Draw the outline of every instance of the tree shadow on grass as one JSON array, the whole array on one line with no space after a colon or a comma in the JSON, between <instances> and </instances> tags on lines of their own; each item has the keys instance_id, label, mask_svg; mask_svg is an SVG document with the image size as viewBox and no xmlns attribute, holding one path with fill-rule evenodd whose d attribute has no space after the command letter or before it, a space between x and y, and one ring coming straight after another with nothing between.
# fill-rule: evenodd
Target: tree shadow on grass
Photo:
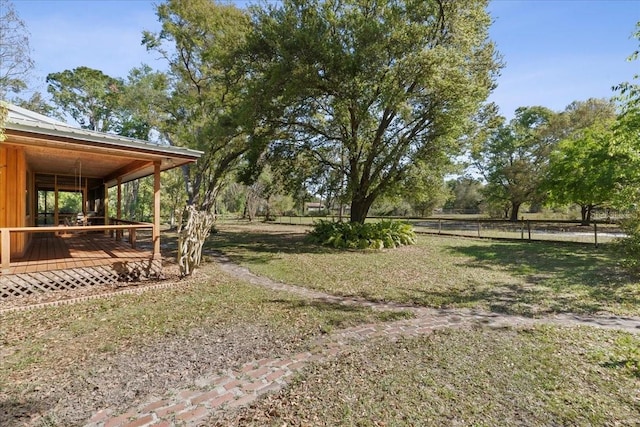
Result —
<instances>
[{"instance_id":1,"label":"tree shadow on grass","mask_svg":"<svg viewBox=\"0 0 640 427\"><path fill-rule=\"evenodd\" d=\"M537 288L528 288L521 285L496 282L484 282L482 287L466 287L462 289L449 289L443 290L404 288L405 297L403 299L420 306L439 308L470 308L486 310L495 313L532 317L538 317L555 313L567 312L591 314L606 311L607 305L593 300L583 301L572 296L560 295L554 295L550 297L549 293Z\"/></svg>"},{"instance_id":2,"label":"tree shadow on grass","mask_svg":"<svg viewBox=\"0 0 640 427\"><path fill-rule=\"evenodd\" d=\"M461 265L474 268L506 271L514 276L523 278L527 286L496 284L496 288L487 294L468 296L470 300L475 299L493 301L497 298L506 296L516 304L534 307L543 299L548 300L543 311L552 312L568 312L595 313L601 311L609 311L613 305L640 306L640 278L618 265L614 252L605 248L597 249L581 245L558 243L534 242L517 243L509 242L496 242L488 245L450 246L448 251L472 259ZM512 304L497 304L509 310Z\"/></svg>"},{"instance_id":3,"label":"tree shadow on grass","mask_svg":"<svg viewBox=\"0 0 640 427\"><path fill-rule=\"evenodd\" d=\"M321 313L328 329L339 329L351 326L367 321L392 321L411 318L415 315L407 310L374 311L367 307L356 305L339 303L330 301L316 300L305 301L301 300L271 299L270 303L285 307L291 311L314 309ZM328 331L323 328L323 333Z\"/></svg>"},{"instance_id":4,"label":"tree shadow on grass","mask_svg":"<svg viewBox=\"0 0 640 427\"><path fill-rule=\"evenodd\" d=\"M303 253L310 254L324 254L338 251L338 250L321 246L310 242L306 234L291 232L273 232L248 230L241 232L236 231L232 232L221 231L209 237L203 249L222 252L234 262L267 263L280 253L290 254L294 253L299 254Z\"/></svg>"},{"instance_id":5,"label":"tree shadow on grass","mask_svg":"<svg viewBox=\"0 0 640 427\"><path fill-rule=\"evenodd\" d=\"M0 400L0 425L4 427L15 427L29 425L35 417L48 411L52 405L52 402L45 402L44 400L35 398L24 398L18 399L10 397L2 397Z\"/></svg>"}]
</instances>

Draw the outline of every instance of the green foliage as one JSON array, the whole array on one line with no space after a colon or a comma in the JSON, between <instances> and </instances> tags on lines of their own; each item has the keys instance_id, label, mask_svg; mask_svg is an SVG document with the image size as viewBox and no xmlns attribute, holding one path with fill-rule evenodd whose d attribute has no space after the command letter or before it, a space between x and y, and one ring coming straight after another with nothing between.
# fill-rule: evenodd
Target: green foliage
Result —
<instances>
[{"instance_id":1,"label":"green foliage","mask_svg":"<svg viewBox=\"0 0 640 427\"><path fill-rule=\"evenodd\" d=\"M392 197L391 195L377 198L371 207L370 211L372 215L378 217L402 216L406 217L412 214L412 207L406 200L399 196Z\"/></svg>"},{"instance_id":2,"label":"green foliage","mask_svg":"<svg viewBox=\"0 0 640 427\"><path fill-rule=\"evenodd\" d=\"M8 111L6 104L2 101L0 99L0 142L4 141L6 137L5 134L5 128Z\"/></svg>"},{"instance_id":3,"label":"green foliage","mask_svg":"<svg viewBox=\"0 0 640 427\"><path fill-rule=\"evenodd\" d=\"M58 202L59 206L59 211L62 213L77 213L82 212L82 197L81 193L77 192L60 191L58 194L59 200Z\"/></svg>"},{"instance_id":4,"label":"green foliage","mask_svg":"<svg viewBox=\"0 0 640 427\"><path fill-rule=\"evenodd\" d=\"M320 220L314 224L314 228L310 233L312 240L317 243L335 248L358 249L371 249L394 248L405 245L412 245L416 243L416 237L411 225L409 224L397 221L382 221L375 223L364 223L350 222L346 223Z\"/></svg>"},{"instance_id":5,"label":"green foliage","mask_svg":"<svg viewBox=\"0 0 640 427\"><path fill-rule=\"evenodd\" d=\"M166 107L163 102L167 95L168 85L165 74L153 71L149 66L144 65L130 71L126 80L108 76L100 71L86 67L81 67L47 75L48 91L52 96L52 100L59 110L57 111L42 99L38 92L29 100L18 104L46 115L62 117L64 113L71 115L83 128L104 132L108 132L139 139L149 139L152 127L158 127L158 121L165 116Z\"/></svg>"},{"instance_id":6,"label":"green foliage","mask_svg":"<svg viewBox=\"0 0 640 427\"><path fill-rule=\"evenodd\" d=\"M399 192L405 202L410 204L415 215L422 216L429 216L436 207L441 205L445 202L448 195L448 191L443 178L444 175L453 171L453 167L449 158L441 152L440 157L436 156L428 161L424 160L418 160L408 169L406 178L404 179Z\"/></svg>"},{"instance_id":7,"label":"green foliage","mask_svg":"<svg viewBox=\"0 0 640 427\"><path fill-rule=\"evenodd\" d=\"M640 139L640 74L633 75L634 81L622 83L614 88L619 92L616 98L620 104L621 110L615 128L616 137L628 152L635 154L634 164L628 165L624 179L625 183L620 192L619 203L623 206L633 206L637 207L640 203L640 150L638 146ZM628 59L630 61L638 61L640 49L636 49ZM636 25L636 32L632 35L640 42L640 20Z\"/></svg>"},{"instance_id":8,"label":"green foliage","mask_svg":"<svg viewBox=\"0 0 640 427\"><path fill-rule=\"evenodd\" d=\"M627 237L617 240L616 247L620 254L620 259L625 266L631 269L640 269L640 212L636 211L632 216L621 223L621 228L627 235Z\"/></svg>"},{"instance_id":9,"label":"green foliage","mask_svg":"<svg viewBox=\"0 0 640 427\"><path fill-rule=\"evenodd\" d=\"M152 103L157 104L150 112L157 111L162 113L155 124L163 137L173 145L200 150L204 152L198 162L183 169L188 195L188 202L203 210L212 211L219 193L225 182L226 176L239 162L243 154L248 148L244 134L253 130L239 126L236 121L243 116L243 111L236 109L232 115L230 111L245 96L246 74L237 60L236 50L243 45L247 33L250 29L249 17L246 12L232 5L205 0L170 0L157 5L157 15L163 29L156 33L145 31L143 35L143 44L147 49L159 53L168 63L169 69L165 81L144 71L134 80L143 82L142 88L146 90L166 84L171 88L171 93L160 96Z\"/></svg>"},{"instance_id":10,"label":"green foliage","mask_svg":"<svg viewBox=\"0 0 640 427\"><path fill-rule=\"evenodd\" d=\"M53 118L64 120L63 116L58 111L55 106L51 105L48 101L44 99L41 92L36 91L32 93L31 97L27 100L19 97L12 99L11 103L15 105L40 114Z\"/></svg>"},{"instance_id":11,"label":"green foliage","mask_svg":"<svg viewBox=\"0 0 640 427\"><path fill-rule=\"evenodd\" d=\"M578 204L582 211L582 220L585 225L590 223L591 212L594 207L612 202L618 183L622 181L631 156L628 150L622 148L613 133L613 125L615 117L615 105L609 100L590 99L584 102L573 102L562 114L561 119L565 122L563 127L568 136L559 142L551 154L547 176L542 187L548 197L548 201L560 205L572 203Z\"/></svg>"},{"instance_id":12,"label":"green foliage","mask_svg":"<svg viewBox=\"0 0 640 427\"><path fill-rule=\"evenodd\" d=\"M83 66L74 69L56 73L51 73L47 76L48 90L52 97L53 102L59 106L65 112L69 113L83 128L103 132L114 131L116 124L115 112L118 108L120 96L123 89L123 80L111 77L98 70Z\"/></svg>"},{"instance_id":13,"label":"green foliage","mask_svg":"<svg viewBox=\"0 0 640 427\"><path fill-rule=\"evenodd\" d=\"M498 126L480 140L474 150L473 155L475 166L488 182L483 191L489 203L495 206L509 206L505 210L510 211L510 220L517 220L520 207L526 202L538 202L541 197L540 186L545 174L549 154L556 140L552 123L555 118L553 112L545 107L536 106L534 107L521 107L516 110L515 117L509 123Z\"/></svg>"},{"instance_id":14,"label":"green foliage","mask_svg":"<svg viewBox=\"0 0 640 427\"><path fill-rule=\"evenodd\" d=\"M480 208L483 201L482 191L483 185L481 181L470 177L459 177L458 179L448 181L446 184L449 191L449 196L444 205L444 209L450 209L465 213L480 213Z\"/></svg>"},{"instance_id":15,"label":"green foliage","mask_svg":"<svg viewBox=\"0 0 640 427\"><path fill-rule=\"evenodd\" d=\"M631 208L633 212L632 216L621 225L629 237L621 240L618 246L622 253L622 257L626 265L632 268L640 268L640 151L638 143L640 139L640 74L636 74L633 82L625 82L615 88L619 93L617 98L621 105L621 113L618 117L614 130L617 141L618 151L623 151L629 156L624 165L624 174L620 180L617 197L617 202L620 206ZM640 20L636 25L636 31L633 36L640 41ZM640 50L636 50L629 58L630 61L638 60Z\"/></svg>"},{"instance_id":16,"label":"green foliage","mask_svg":"<svg viewBox=\"0 0 640 427\"><path fill-rule=\"evenodd\" d=\"M167 94L168 82L166 74L152 70L148 65L142 65L141 67L132 69L129 73L119 97L119 109L118 113L119 119L115 129L118 134L134 138L149 139L152 127L158 129L158 122L164 118L166 113L165 103Z\"/></svg>"},{"instance_id":17,"label":"green foliage","mask_svg":"<svg viewBox=\"0 0 640 427\"><path fill-rule=\"evenodd\" d=\"M420 186L426 182L412 167L421 160L430 166L459 153L461 136L467 132L472 118L489 95L496 74L501 65L488 36L490 21L486 1L445 2L433 0L375 1L355 0L333 1L307 0L286 0L254 11L255 32L250 36L244 60L254 78L244 110L254 112L253 122L269 127L276 137L257 140L252 153L256 165L264 152L279 152L293 158L298 153L311 158L325 170L337 172L326 176L338 184L336 190L340 199L344 183L345 200L351 201L351 222L363 222L376 198L396 193L412 177Z\"/></svg>"}]
</instances>

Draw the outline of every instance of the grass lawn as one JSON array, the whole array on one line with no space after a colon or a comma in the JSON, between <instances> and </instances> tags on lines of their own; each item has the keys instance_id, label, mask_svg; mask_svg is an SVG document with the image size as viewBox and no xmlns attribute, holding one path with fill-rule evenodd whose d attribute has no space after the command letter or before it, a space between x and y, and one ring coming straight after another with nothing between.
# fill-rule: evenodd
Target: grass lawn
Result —
<instances>
[{"instance_id":1,"label":"grass lawn","mask_svg":"<svg viewBox=\"0 0 640 427\"><path fill-rule=\"evenodd\" d=\"M308 349L317 338L333 330L364 323L389 321L410 316L409 312L385 313L357 307L317 302L247 284L224 273L215 263L205 262L195 278L169 289L0 315L0 426L66 427L80 425L98 410L109 407L117 413L178 388L198 388L198 379L257 359L289 355ZM591 328L539 327L525 329L484 327L441 330L422 338L405 338L393 343L383 339L350 343L339 357L309 365L288 387L245 408L211 420L212 425L633 425L640 419L640 336L634 334ZM420 235L416 246L384 251L337 251L308 244L300 227L222 224L207 244L206 250L219 250L259 275L336 294L412 303L432 307L468 307L533 316L554 312L640 314L640 281L617 266L615 256L606 249L573 244L504 242ZM163 241L168 252L176 246L169 236Z\"/></svg>"},{"instance_id":2,"label":"grass lawn","mask_svg":"<svg viewBox=\"0 0 640 427\"><path fill-rule=\"evenodd\" d=\"M511 242L424 235L418 236L418 245L383 251L340 251L313 245L306 241L303 227L261 224L237 225L225 224L219 227L219 232L210 238L209 247L223 252L234 261L247 267L253 272L276 280L346 296L357 296L373 300L394 301L432 307L471 307L498 312L534 316L557 312L597 314L640 315L640 278L630 274L618 265L615 254L604 244L598 250L591 245L537 242Z\"/></svg>"},{"instance_id":3,"label":"grass lawn","mask_svg":"<svg viewBox=\"0 0 640 427\"><path fill-rule=\"evenodd\" d=\"M211 419L211 425L300 426L322 425L333 426L497 426L604 425L637 426L640 419L640 371L621 368L627 352L640 345L640 340L627 334L583 328L566 329L546 327L521 330L503 329L443 330L422 338L404 339L394 343L384 340L377 340L361 344L332 361L314 364L284 390L236 413L229 413L224 419Z\"/></svg>"},{"instance_id":4,"label":"grass lawn","mask_svg":"<svg viewBox=\"0 0 640 427\"><path fill-rule=\"evenodd\" d=\"M208 277L176 288L88 301L81 303L0 315L0 426L24 425L33 414L47 415L50 425L63 426L76 425L87 419L97 410L111 406L125 410L153 393L161 394L174 387L189 387L200 376L222 369L239 366L248 361L306 350L312 339L333 330L367 322L407 317L408 313L382 313L363 308L317 303L287 294L264 290L238 281L225 275L214 263L202 268Z\"/></svg>"}]
</instances>

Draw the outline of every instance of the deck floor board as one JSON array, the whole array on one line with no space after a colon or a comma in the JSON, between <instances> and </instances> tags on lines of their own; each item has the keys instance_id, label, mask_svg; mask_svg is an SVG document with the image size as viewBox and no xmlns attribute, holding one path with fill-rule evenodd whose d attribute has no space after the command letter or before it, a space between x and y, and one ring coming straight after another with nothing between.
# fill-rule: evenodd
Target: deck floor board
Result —
<instances>
[{"instance_id":1,"label":"deck floor board","mask_svg":"<svg viewBox=\"0 0 640 427\"><path fill-rule=\"evenodd\" d=\"M104 265L109 265L122 261L139 261L152 259L151 251L131 248L126 242L119 242L102 233L92 233L57 235L53 233L44 233L35 235L27 251L23 257L11 260L9 274L31 273L81 267L92 267Z\"/></svg>"}]
</instances>

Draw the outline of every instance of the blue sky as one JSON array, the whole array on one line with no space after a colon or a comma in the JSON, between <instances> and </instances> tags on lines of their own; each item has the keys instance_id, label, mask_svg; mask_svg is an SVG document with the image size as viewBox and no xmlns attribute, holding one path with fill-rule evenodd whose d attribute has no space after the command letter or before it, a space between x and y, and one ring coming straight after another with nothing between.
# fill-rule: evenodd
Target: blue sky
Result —
<instances>
[{"instance_id":1,"label":"blue sky","mask_svg":"<svg viewBox=\"0 0 640 427\"><path fill-rule=\"evenodd\" d=\"M491 37L495 42L506 64L498 80L498 86L490 99L498 104L503 115L510 117L518 106L542 105L557 111L563 110L570 102L595 97L611 97L611 87L640 73L640 61L631 64L625 60L639 46L640 42L630 37L640 19L640 0L492 0L489 9L495 21L491 29ZM25 22L31 34L30 41L36 66L32 87L46 93L45 77L49 73L84 66L98 69L114 77L125 77L130 69L145 62L155 68L163 68L164 64L155 54L146 52L140 44L142 30L159 30L154 4L159 1L137 0L13 0L17 12ZM241 6L244 2L235 2Z\"/></svg>"}]
</instances>

